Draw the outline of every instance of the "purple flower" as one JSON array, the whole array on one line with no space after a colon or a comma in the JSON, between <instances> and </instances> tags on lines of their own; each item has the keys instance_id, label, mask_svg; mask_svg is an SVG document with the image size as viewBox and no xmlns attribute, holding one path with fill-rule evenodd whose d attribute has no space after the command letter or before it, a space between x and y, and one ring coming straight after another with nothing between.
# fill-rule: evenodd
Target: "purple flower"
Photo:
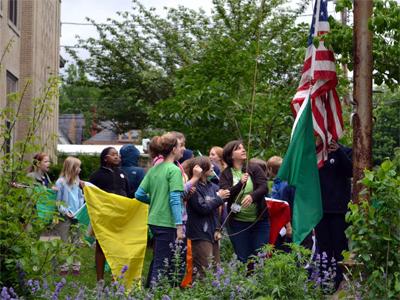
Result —
<instances>
[{"instance_id":1,"label":"purple flower","mask_svg":"<svg viewBox=\"0 0 400 300\"><path fill-rule=\"evenodd\" d=\"M52 296L52 300L58 300L58 297L61 290L64 286L66 283L66 279L64 278L62 278L61 281L56 284L56 287L54 292Z\"/></svg>"},{"instance_id":2,"label":"purple flower","mask_svg":"<svg viewBox=\"0 0 400 300\"><path fill-rule=\"evenodd\" d=\"M48 284L46 279L44 279L43 282L43 289L47 290L48 288Z\"/></svg>"},{"instance_id":3,"label":"purple flower","mask_svg":"<svg viewBox=\"0 0 400 300\"><path fill-rule=\"evenodd\" d=\"M124 265L121 271L121 274L127 273L125 272L128 270L128 266L126 265Z\"/></svg>"},{"instance_id":4,"label":"purple flower","mask_svg":"<svg viewBox=\"0 0 400 300\"><path fill-rule=\"evenodd\" d=\"M118 289L116 293L116 295L123 295L125 291L125 289L123 285L119 285Z\"/></svg>"},{"instance_id":5,"label":"purple flower","mask_svg":"<svg viewBox=\"0 0 400 300\"><path fill-rule=\"evenodd\" d=\"M171 298L167 295L163 295L162 298L162 300L171 300Z\"/></svg>"},{"instance_id":6,"label":"purple flower","mask_svg":"<svg viewBox=\"0 0 400 300\"><path fill-rule=\"evenodd\" d=\"M3 287L0 295L2 300L11 299L11 296L9 295L7 287Z\"/></svg>"},{"instance_id":7,"label":"purple flower","mask_svg":"<svg viewBox=\"0 0 400 300\"><path fill-rule=\"evenodd\" d=\"M228 277L226 277L224 281L224 286L226 286L230 284L230 278Z\"/></svg>"},{"instance_id":8,"label":"purple flower","mask_svg":"<svg viewBox=\"0 0 400 300\"><path fill-rule=\"evenodd\" d=\"M218 287L216 288L220 287L220 285L219 281L215 280L213 281L212 282L212 286L214 287Z\"/></svg>"},{"instance_id":9,"label":"purple flower","mask_svg":"<svg viewBox=\"0 0 400 300\"><path fill-rule=\"evenodd\" d=\"M219 279L224 273L224 269L219 266L217 266L217 269L216 274L215 274L217 279Z\"/></svg>"},{"instance_id":10,"label":"purple flower","mask_svg":"<svg viewBox=\"0 0 400 300\"><path fill-rule=\"evenodd\" d=\"M79 290L79 291L75 299L76 300L83 300L84 298L84 288L81 287Z\"/></svg>"}]
</instances>

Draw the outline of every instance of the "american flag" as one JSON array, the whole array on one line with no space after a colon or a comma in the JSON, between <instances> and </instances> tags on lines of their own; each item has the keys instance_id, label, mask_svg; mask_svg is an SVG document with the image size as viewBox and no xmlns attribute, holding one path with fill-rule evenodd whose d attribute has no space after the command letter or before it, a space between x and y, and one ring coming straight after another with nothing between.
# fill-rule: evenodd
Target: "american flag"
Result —
<instances>
[{"instance_id":1,"label":"american flag","mask_svg":"<svg viewBox=\"0 0 400 300\"><path fill-rule=\"evenodd\" d=\"M317 149L317 154L318 168L322 167L328 155L328 146L332 139L336 141L343 135L343 123L341 105L336 91L337 79L334 57L333 51L324 47L324 43L321 39L317 49L313 44L313 37L323 35L330 31L328 20L327 0L316 0L315 2L312 22L308 39L306 54L300 83L296 93L291 103L291 107L295 117L306 97L310 96L312 108L314 133L321 137L322 143Z\"/></svg>"}]
</instances>

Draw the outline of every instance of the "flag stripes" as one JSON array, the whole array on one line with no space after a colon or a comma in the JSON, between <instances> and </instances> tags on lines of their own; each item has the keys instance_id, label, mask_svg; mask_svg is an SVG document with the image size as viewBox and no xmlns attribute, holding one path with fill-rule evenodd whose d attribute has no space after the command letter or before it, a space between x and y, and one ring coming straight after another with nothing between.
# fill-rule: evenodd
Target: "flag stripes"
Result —
<instances>
[{"instance_id":1,"label":"flag stripes","mask_svg":"<svg viewBox=\"0 0 400 300\"><path fill-rule=\"evenodd\" d=\"M338 82L335 63L334 54L332 50L326 48L322 39L319 43L318 48L314 47L313 40L314 36L321 36L330 31L328 20L327 5L327 0L316 0L311 28L308 40L308 46L305 57L300 83L296 93L291 103L292 112L296 116L299 111L301 106L311 90L310 94L313 119L314 134L320 136L323 144L317 148L317 156L318 166L322 167L324 162L327 158L327 153L328 145L331 140L338 140L343 134L343 123L341 106L338 95L336 91L336 86Z\"/></svg>"}]
</instances>

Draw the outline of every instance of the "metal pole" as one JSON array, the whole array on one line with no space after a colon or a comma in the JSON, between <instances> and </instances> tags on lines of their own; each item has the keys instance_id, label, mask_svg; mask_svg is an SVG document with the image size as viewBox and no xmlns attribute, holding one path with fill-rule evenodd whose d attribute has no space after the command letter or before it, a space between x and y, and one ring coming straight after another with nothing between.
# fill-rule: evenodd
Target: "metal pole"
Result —
<instances>
[{"instance_id":1,"label":"metal pole","mask_svg":"<svg viewBox=\"0 0 400 300\"><path fill-rule=\"evenodd\" d=\"M348 12L346 8L341 11L341 24L345 26L347 25L347 20ZM347 81L349 79L348 74L348 68L347 64L343 63L342 62L342 66L343 74ZM352 101L351 102L351 98L350 91L343 97L344 102L346 105L350 105Z\"/></svg>"},{"instance_id":2,"label":"metal pole","mask_svg":"<svg viewBox=\"0 0 400 300\"><path fill-rule=\"evenodd\" d=\"M355 113L353 121L353 202L358 202L361 200L369 200L369 195L361 197L359 194L363 187L357 182L363 178L363 170L372 168L372 72L373 68L372 47L372 33L368 28L368 21L372 15L373 5L373 0L354 0L354 32L353 47L354 51L353 55L354 63L354 81L353 100L355 103Z\"/></svg>"}]
</instances>

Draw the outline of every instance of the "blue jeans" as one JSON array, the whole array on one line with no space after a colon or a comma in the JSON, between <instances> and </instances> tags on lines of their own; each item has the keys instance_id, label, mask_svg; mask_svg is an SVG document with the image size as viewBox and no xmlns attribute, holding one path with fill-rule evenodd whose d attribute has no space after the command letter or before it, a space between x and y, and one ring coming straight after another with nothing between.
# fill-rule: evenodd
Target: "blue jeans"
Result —
<instances>
[{"instance_id":1,"label":"blue jeans","mask_svg":"<svg viewBox=\"0 0 400 300\"><path fill-rule=\"evenodd\" d=\"M246 222L238 221L233 219L229 222L228 231L229 235L232 235L230 239L233 245L235 253L241 262L246 263L248 259L251 255L257 255L258 250L263 246L267 244L269 240L270 225L268 220L261 220L257 222L252 226L253 222ZM238 232L242 233L236 234ZM250 226L252 227L248 228Z\"/></svg>"},{"instance_id":2,"label":"blue jeans","mask_svg":"<svg viewBox=\"0 0 400 300\"><path fill-rule=\"evenodd\" d=\"M151 263L146 285L147 286L151 286L156 284L159 280L159 276L169 276L172 269L172 264L173 252L177 236L175 228L164 227L152 225L149 225L151 231L153 235L153 259Z\"/></svg>"}]
</instances>

